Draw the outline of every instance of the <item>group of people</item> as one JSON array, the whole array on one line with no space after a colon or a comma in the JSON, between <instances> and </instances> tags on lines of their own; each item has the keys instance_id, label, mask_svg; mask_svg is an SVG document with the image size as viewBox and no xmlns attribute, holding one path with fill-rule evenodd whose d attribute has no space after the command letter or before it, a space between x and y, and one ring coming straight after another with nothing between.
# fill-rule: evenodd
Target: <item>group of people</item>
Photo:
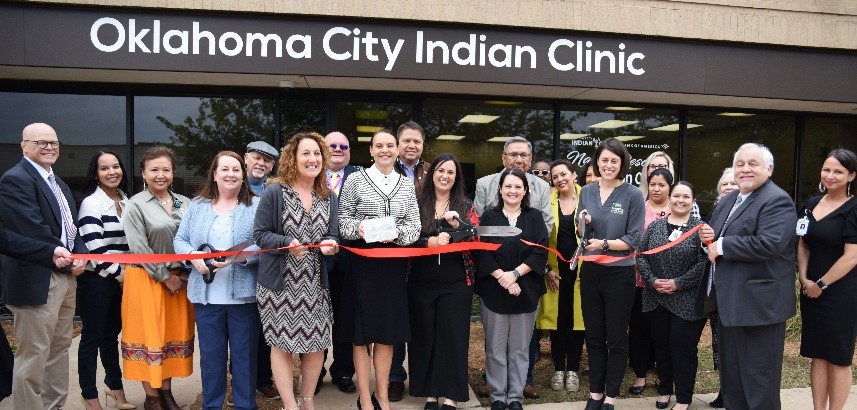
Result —
<instances>
[{"instance_id":1,"label":"group of people","mask_svg":"<svg viewBox=\"0 0 857 410\"><path fill-rule=\"evenodd\" d=\"M170 380L191 374L195 337L199 341L203 408L256 409L256 393L282 401L285 409L310 409L326 372L325 357L332 348L331 379L341 392L357 393L357 409L387 409L404 395L404 379L410 375L409 395L425 398L425 410L452 409L468 398L468 364L471 300L478 294L485 335L485 377L492 410L519 409L534 392L532 374L541 330L550 330L554 390L578 391L583 346L589 355L589 410L613 410L629 362L637 377L628 392L641 394L652 364L658 376L656 407L686 409L693 396L697 367L697 347L706 319L713 327L715 363L721 374L720 404L730 409L778 409L786 320L796 313L795 270L801 283L802 355L812 358L812 391L815 408L842 409L849 393L857 320L855 308L857 251L857 154L840 148L827 155L820 176L822 193L797 212L790 196L772 182L773 154L754 142L740 146L718 185L718 202L710 216L701 219L693 184L675 180L672 159L658 151L645 160L641 187L625 183L632 158L623 143L613 137L600 142L588 167L579 169L566 159L533 164L531 142L512 136L503 147L501 171L478 179L473 200L468 199L461 163L447 152L426 163L422 159L425 136L421 125L409 121L394 131L378 130L370 140L371 167L350 166L350 141L341 133L296 132L280 151L261 140L249 144L244 155L224 150L213 158L200 191L191 199L172 190L176 159L169 148L157 146L144 151L139 165L144 189L129 198L126 170L118 154L102 149L90 158L82 200L74 202L69 187L51 172L61 147L56 132L45 123L25 127L21 144L24 158L0 179L4 300L15 315L16 349L11 392L15 408L60 408L68 395L68 350L76 301L83 324L78 361L81 397L87 409L102 409L95 374L99 354L105 371L104 391L117 408L133 409L124 394L123 379L143 382L145 409L177 409ZM189 261L120 263L71 259L71 254L188 254ZM496 251L432 252L432 248L474 239L498 244ZM422 257L387 257L403 247L426 248ZM226 250L243 251L231 257L191 259L191 255ZM295 353L301 362L298 394L293 387ZM231 373L232 396L227 397L227 373ZM467 235L479 226L482 236Z\"/></svg>"}]
</instances>

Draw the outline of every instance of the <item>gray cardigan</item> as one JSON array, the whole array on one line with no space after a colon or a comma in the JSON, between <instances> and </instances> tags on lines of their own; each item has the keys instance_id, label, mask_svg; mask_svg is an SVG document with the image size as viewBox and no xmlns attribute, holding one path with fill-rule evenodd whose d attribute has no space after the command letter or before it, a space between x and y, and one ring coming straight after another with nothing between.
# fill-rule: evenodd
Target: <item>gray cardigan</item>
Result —
<instances>
[{"instance_id":1,"label":"gray cardigan","mask_svg":"<svg viewBox=\"0 0 857 410\"><path fill-rule=\"evenodd\" d=\"M283 228L282 215L284 211L282 184L274 183L267 187L260 202L255 216L254 227L254 238L257 245L262 249L272 249L288 246L296 238L285 234ZM263 252L259 254L258 284L273 291L282 291L285 287L284 278L281 272L284 261L283 255L288 253L288 249L279 251ZM339 242L338 202L333 191L329 195L330 205L329 230L321 239L332 239ZM325 262L325 258L321 258L321 284L326 290L329 286L327 268Z\"/></svg>"}]
</instances>

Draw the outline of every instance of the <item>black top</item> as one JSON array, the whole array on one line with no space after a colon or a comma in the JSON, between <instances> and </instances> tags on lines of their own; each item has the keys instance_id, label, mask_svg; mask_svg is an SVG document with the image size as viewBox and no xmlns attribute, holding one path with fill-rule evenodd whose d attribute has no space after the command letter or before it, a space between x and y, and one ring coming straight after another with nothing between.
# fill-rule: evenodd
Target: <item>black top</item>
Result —
<instances>
[{"instance_id":1,"label":"black top","mask_svg":"<svg viewBox=\"0 0 857 410\"><path fill-rule=\"evenodd\" d=\"M521 212L515 225L522 230L522 234L512 237L481 237L481 241L496 243L503 245L496 251L476 251L477 275L475 291L482 299L486 306L494 312L502 314L532 313L537 309L539 298L547 291L543 278L544 270L547 260L547 250L525 244L519 240L524 239L544 246L548 246L548 235L543 218L539 210L531 208ZM521 288L521 293L517 296L510 295L490 274L497 269L510 271L522 263L530 267L532 271L520 277L517 282ZM502 212L488 209L480 217L480 226L508 226L508 220Z\"/></svg>"},{"instance_id":2,"label":"black top","mask_svg":"<svg viewBox=\"0 0 857 410\"><path fill-rule=\"evenodd\" d=\"M565 216L561 211L559 214L559 228L557 234L557 249L564 257L569 258L576 252L578 244L575 234L576 224L576 215L573 213Z\"/></svg>"}]
</instances>

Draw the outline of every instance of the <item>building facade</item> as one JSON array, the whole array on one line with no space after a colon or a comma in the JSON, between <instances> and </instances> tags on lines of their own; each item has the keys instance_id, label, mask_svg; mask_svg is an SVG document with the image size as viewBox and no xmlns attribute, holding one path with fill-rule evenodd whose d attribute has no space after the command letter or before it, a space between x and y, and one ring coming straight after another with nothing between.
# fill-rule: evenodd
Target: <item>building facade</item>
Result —
<instances>
[{"instance_id":1,"label":"building facade","mask_svg":"<svg viewBox=\"0 0 857 410\"><path fill-rule=\"evenodd\" d=\"M676 162L678 176L695 184L703 211L709 210L722 169L730 165L734 150L745 141L762 142L776 155L774 180L799 202L816 193L821 159L830 148L857 148L857 3L851 1L727 0L617 0L373 1L141 1L67 0L0 4L0 148L0 168L6 169L20 159L20 131L36 120L54 125L64 143L56 171L79 190L88 157L101 146L119 152L140 189L139 157L152 144L169 144L179 153L175 190L193 196L214 153L225 148L241 152L248 141L263 139L279 147L295 130L342 131L351 138L352 163L369 164L367 137L380 127L392 129L411 118L426 127L425 161L442 152L452 152L461 159L468 184L498 168L504 139L519 134L533 141L537 159L567 158L580 165L589 161L598 141L615 136L625 141L634 157L629 182L638 183L642 162L652 151L665 150Z\"/></svg>"}]
</instances>

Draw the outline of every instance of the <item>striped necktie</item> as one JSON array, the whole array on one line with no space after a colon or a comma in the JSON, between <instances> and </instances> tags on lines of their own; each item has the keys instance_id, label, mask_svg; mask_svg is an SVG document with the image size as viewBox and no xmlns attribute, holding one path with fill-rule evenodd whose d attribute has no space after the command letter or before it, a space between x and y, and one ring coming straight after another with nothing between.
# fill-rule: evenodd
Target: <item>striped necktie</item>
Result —
<instances>
[{"instance_id":1,"label":"striped necktie","mask_svg":"<svg viewBox=\"0 0 857 410\"><path fill-rule=\"evenodd\" d=\"M74 241L77 234L77 228L71 214L69 205L57 182L53 173L48 175L48 181L52 191L54 194L58 203L61 213L63 226L66 236L65 244L69 250L73 250L74 246Z\"/></svg>"}]
</instances>

